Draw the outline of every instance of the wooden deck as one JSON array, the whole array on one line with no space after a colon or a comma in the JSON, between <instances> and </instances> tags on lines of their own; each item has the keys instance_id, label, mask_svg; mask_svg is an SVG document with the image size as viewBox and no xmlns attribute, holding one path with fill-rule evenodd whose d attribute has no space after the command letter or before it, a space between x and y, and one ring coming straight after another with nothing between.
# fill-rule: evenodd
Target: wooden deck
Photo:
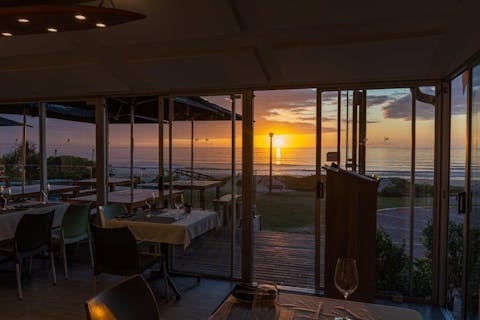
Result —
<instances>
[{"instance_id":1,"label":"wooden deck","mask_svg":"<svg viewBox=\"0 0 480 320\"><path fill-rule=\"evenodd\" d=\"M314 288L314 235L266 231L260 231L255 234L254 261L254 279L258 282L272 282L280 285L310 288ZM175 254L173 264L173 269L179 272L200 273L198 274L229 277L231 273L230 232L226 228L222 228L195 240L185 252L179 247L175 248ZM240 277L241 259L240 246L237 246L235 252L235 260L234 277ZM241 244L239 230L237 230L236 244Z\"/></svg>"}]
</instances>

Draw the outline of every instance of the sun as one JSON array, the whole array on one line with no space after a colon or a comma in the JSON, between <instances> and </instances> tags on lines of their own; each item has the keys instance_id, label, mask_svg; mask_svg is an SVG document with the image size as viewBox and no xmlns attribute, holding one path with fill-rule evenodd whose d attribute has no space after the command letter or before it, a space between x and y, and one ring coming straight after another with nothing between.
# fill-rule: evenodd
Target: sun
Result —
<instances>
[{"instance_id":1,"label":"sun","mask_svg":"<svg viewBox=\"0 0 480 320\"><path fill-rule=\"evenodd\" d=\"M284 146L284 141L283 137L279 136L275 137L274 138L274 144L275 148L280 148Z\"/></svg>"}]
</instances>

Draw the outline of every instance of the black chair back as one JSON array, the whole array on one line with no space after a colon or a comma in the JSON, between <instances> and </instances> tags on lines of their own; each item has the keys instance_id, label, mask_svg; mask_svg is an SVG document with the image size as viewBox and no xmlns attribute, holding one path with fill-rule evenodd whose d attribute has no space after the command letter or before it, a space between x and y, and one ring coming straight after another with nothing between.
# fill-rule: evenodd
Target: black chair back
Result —
<instances>
[{"instance_id":1,"label":"black chair back","mask_svg":"<svg viewBox=\"0 0 480 320\"><path fill-rule=\"evenodd\" d=\"M91 224L91 231L93 236L94 250L94 274L106 273L125 276L139 273L137 244L135 238L128 227L112 228L104 228Z\"/></svg>"},{"instance_id":2,"label":"black chair back","mask_svg":"<svg viewBox=\"0 0 480 320\"><path fill-rule=\"evenodd\" d=\"M16 249L18 253L27 253L45 249L50 249L51 245L51 232L54 213L54 210L44 214L24 214L16 226L15 237Z\"/></svg>"},{"instance_id":3,"label":"black chair back","mask_svg":"<svg viewBox=\"0 0 480 320\"><path fill-rule=\"evenodd\" d=\"M159 316L156 301L152 291L141 275L135 275L115 286L100 293L95 297L89 300L85 303L86 315L88 320L112 319L121 320L139 319L146 320L158 320Z\"/></svg>"}]
</instances>

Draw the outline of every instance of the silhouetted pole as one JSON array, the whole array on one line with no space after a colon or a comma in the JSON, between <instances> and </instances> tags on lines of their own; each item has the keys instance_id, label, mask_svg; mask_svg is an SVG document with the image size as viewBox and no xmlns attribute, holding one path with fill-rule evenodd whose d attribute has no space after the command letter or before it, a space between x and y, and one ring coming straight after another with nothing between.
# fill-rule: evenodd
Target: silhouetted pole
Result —
<instances>
[{"instance_id":1,"label":"silhouetted pole","mask_svg":"<svg viewBox=\"0 0 480 320\"><path fill-rule=\"evenodd\" d=\"M272 191L272 145L273 137L274 133L270 132L269 134L270 140L270 160L269 165L270 163L269 172L269 193L273 192Z\"/></svg>"}]
</instances>

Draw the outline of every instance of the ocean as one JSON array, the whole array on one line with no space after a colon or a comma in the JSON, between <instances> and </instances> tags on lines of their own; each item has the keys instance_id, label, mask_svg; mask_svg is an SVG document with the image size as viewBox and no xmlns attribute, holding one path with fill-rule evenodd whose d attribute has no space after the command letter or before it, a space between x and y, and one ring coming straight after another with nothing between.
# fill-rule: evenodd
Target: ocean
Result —
<instances>
[{"instance_id":1,"label":"ocean","mask_svg":"<svg viewBox=\"0 0 480 320\"><path fill-rule=\"evenodd\" d=\"M410 175L411 153L409 148L387 146L389 147L367 146L366 157L366 168L367 174L375 174L381 177L395 177L409 179ZM315 148L273 148L273 175L284 175L303 176L315 174ZM219 177L229 175L231 168L231 148L223 147L196 147L194 151L194 170L207 174ZM141 146L134 149L134 161L135 175L141 175L147 180L156 176L158 172L158 148ZM433 182L434 152L433 148L416 148L416 158L415 175L417 180ZM109 146L109 162L113 173L119 176L129 176L130 156L129 147ZM47 149L48 156L69 154L94 160L95 155L92 147L69 145L50 145ZM452 149L451 156L451 178L452 184L461 184L465 174L464 165L465 153L464 149ZM254 169L256 175L266 175L269 171L269 148L254 148ZM172 155L172 168L190 168L190 147L174 147ZM241 148L236 148L236 171L241 173ZM322 164L327 164L325 153L335 151L335 148L324 148L322 155ZM164 159L165 167L168 167L168 148L164 149ZM8 148L0 148L0 153L7 152ZM340 157L345 158L344 154Z\"/></svg>"}]
</instances>

